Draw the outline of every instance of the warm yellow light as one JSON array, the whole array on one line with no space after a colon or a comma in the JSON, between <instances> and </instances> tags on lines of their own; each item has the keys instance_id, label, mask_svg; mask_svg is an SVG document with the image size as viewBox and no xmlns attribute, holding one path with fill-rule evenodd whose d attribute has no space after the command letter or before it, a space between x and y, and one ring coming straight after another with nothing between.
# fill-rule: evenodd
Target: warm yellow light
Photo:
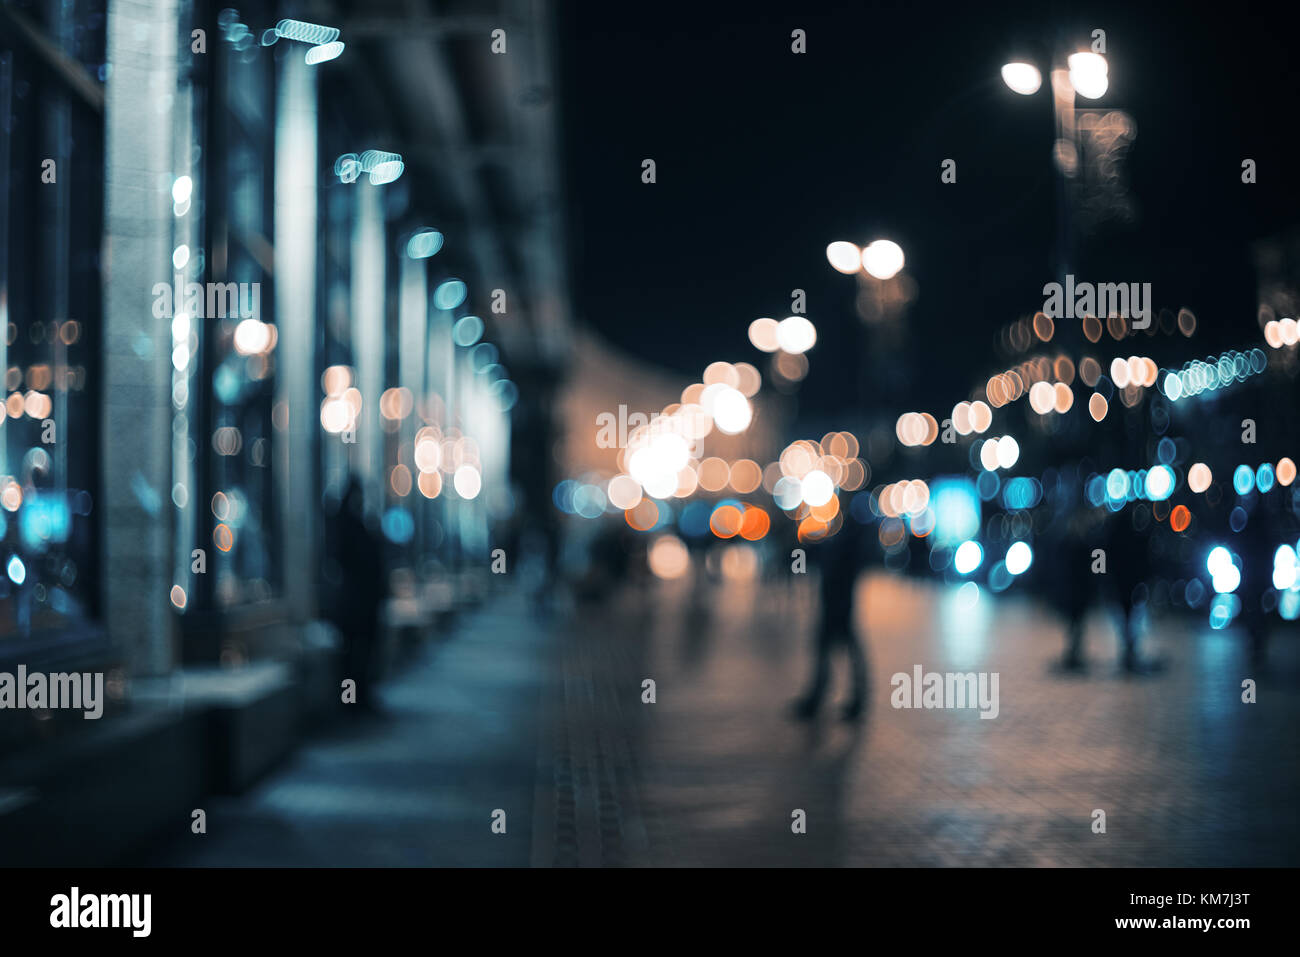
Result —
<instances>
[{"instance_id":1,"label":"warm yellow light","mask_svg":"<svg viewBox=\"0 0 1300 957\"><path fill-rule=\"evenodd\" d=\"M1108 88L1108 63L1102 55L1091 52L1079 52L1069 56L1068 61L1070 83L1078 94L1088 99L1097 99L1104 95Z\"/></svg>"},{"instance_id":2,"label":"warm yellow light","mask_svg":"<svg viewBox=\"0 0 1300 957\"><path fill-rule=\"evenodd\" d=\"M1191 491L1198 494L1207 490L1212 482L1212 473L1209 467L1203 463L1194 463L1188 471L1188 485Z\"/></svg>"},{"instance_id":3,"label":"warm yellow light","mask_svg":"<svg viewBox=\"0 0 1300 957\"><path fill-rule=\"evenodd\" d=\"M323 391L330 396L340 396L352 385L352 371L350 367L341 365L335 365L327 368L322 374L321 383Z\"/></svg>"},{"instance_id":4,"label":"warm yellow light","mask_svg":"<svg viewBox=\"0 0 1300 957\"><path fill-rule=\"evenodd\" d=\"M236 326L233 337L233 344L237 353L244 356L250 356L260 354L268 351L273 347L275 340L272 326L253 318L248 318L243 320Z\"/></svg>"},{"instance_id":5,"label":"warm yellow light","mask_svg":"<svg viewBox=\"0 0 1300 957\"><path fill-rule=\"evenodd\" d=\"M1022 62L1011 62L1002 66L1001 71L1002 78L1008 87L1015 92L1022 95L1031 95L1039 90L1041 83L1041 73L1034 65Z\"/></svg>"},{"instance_id":6,"label":"warm yellow light","mask_svg":"<svg viewBox=\"0 0 1300 957\"><path fill-rule=\"evenodd\" d=\"M395 494L400 497L408 496L412 489L412 474L407 466L399 463L395 466L390 474L390 487Z\"/></svg>"},{"instance_id":7,"label":"warm yellow light","mask_svg":"<svg viewBox=\"0 0 1300 957\"><path fill-rule=\"evenodd\" d=\"M817 336L815 326L803 315L794 315L784 319L778 324L776 332L777 342L781 350L792 355L798 355L808 351L815 345Z\"/></svg>"},{"instance_id":8,"label":"warm yellow light","mask_svg":"<svg viewBox=\"0 0 1300 957\"><path fill-rule=\"evenodd\" d=\"M655 540L649 551L648 563L653 574L662 579L668 580L680 578L688 572L690 567L690 553L680 539L672 535L664 535Z\"/></svg>"},{"instance_id":9,"label":"warm yellow light","mask_svg":"<svg viewBox=\"0 0 1300 957\"><path fill-rule=\"evenodd\" d=\"M905 260L902 248L897 244L889 240L876 240L863 249L861 259L863 268L876 279L885 280L892 278L903 268Z\"/></svg>"},{"instance_id":10,"label":"warm yellow light","mask_svg":"<svg viewBox=\"0 0 1300 957\"><path fill-rule=\"evenodd\" d=\"M421 471L418 478L418 487L421 493L425 498L432 499L437 498L442 489L442 480L441 476L437 471L431 472L425 472Z\"/></svg>"},{"instance_id":11,"label":"warm yellow light","mask_svg":"<svg viewBox=\"0 0 1300 957\"><path fill-rule=\"evenodd\" d=\"M642 501L643 493L640 484L629 475L621 474L610 480L607 490L607 496L611 504L620 509L625 510L634 508Z\"/></svg>"},{"instance_id":12,"label":"warm yellow light","mask_svg":"<svg viewBox=\"0 0 1300 957\"><path fill-rule=\"evenodd\" d=\"M1116 387L1122 389L1127 387L1130 381L1130 367L1127 361L1118 357L1113 359L1110 368L1110 376L1113 382Z\"/></svg>"},{"instance_id":13,"label":"warm yellow light","mask_svg":"<svg viewBox=\"0 0 1300 957\"><path fill-rule=\"evenodd\" d=\"M453 477L453 487L460 497L467 500L471 500L477 497L482 487L481 475L477 469L470 465L463 465L455 470Z\"/></svg>"},{"instance_id":14,"label":"warm yellow light","mask_svg":"<svg viewBox=\"0 0 1300 957\"><path fill-rule=\"evenodd\" d=\"M769 317L754 319L749 326L748 334L751 344L758 350L769 353L776 352L779 347L777 336L778 324L776 320ZM688 401L683 393L683 402Z\"/></svg>"},{"instance_id":15,"label":"warm yellow light","mask_svg":"<svg viewBox=\"0 0 1300 957\"><path fill-rule=\"evenodd\" d=\"M1300 324L1298 324L1296 319L1289 317L1283 317L1278 323L1280 337L1284 345L1294 345L1300 342Z\"/></svg>"},{"instance_id":16,"label":"warm yellow light","mask_svg":"<svg viewBox=\"0 0 1300 957\"><path fill-rule=\"evenodd\" d=\"M1285 457L1278 461L1275 472L1278 483L1283 486L1290 486L1295 479L1297 474L1297 468L1295 463L1290 457Z\"/></svg>"},{"instance_id":17,"label":"warm yellow light","mask_svg":"<svg viewBox=\"0 0 1300 957\"><path fill-rule=\"evenodd\" d=\"M839 272L850 275L857 272L862 263L861 252L855 244L845 241L837 241L829 244L826 250L827 258L831 266Z\"/></svg>"},{"instance_id":18,"label":"warm yellow light","mask_svg":"<svg viewBox=\"0 0 1300 957\"><path fill-rule=\"evenodd\" d=\"M1029 397L1030 404L1033 411L1041 415L1051 411L1055 400L1055 394L1052 384L1040 380L1031 387Z\"/></svg>"},{"instance_id":19,"label":"warm yellow light","mask_svg":"<svg viewBox=\"0 0 1300 957\"><path fill-rule=\"evenodd\" d=\"M983 468L987 471L995 471L998 467L998 448L997 439L989 439L982 444L980 450L980 458Z\"/></svg>"},{"instance_id":20,"label":"warm yellow light","mask_svg":"<svg viewBox=\"0 0 1300 957\"><path fill-rule=\"evenodd\" d=\"M955 431L961 435L968 435L973 429L970 414L970 402L963 401L954 406L951 416L951 423Z\"/></svg>"}]
</instances>

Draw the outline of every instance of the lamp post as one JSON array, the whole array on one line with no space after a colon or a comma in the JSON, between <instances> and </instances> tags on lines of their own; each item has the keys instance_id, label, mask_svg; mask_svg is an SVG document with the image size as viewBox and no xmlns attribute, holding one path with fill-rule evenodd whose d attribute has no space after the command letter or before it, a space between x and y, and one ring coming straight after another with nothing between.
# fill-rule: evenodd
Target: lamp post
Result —
<instances>
[{"instance_id":1,"label":"lamp post","mask_svg":"<svg viewBox=\"0 0 1300 957\"><path fill-rule=\"evenodd\" d=\"M1092 52L1077 52L1067 55L1064 68L1057 62L1050 71L1055 140L1053 152L1053 162L1059 174L1058 181L1057 281L1063 281L1066 274L1072 272L1074 251L1073 218L1073 178L1077 175L1079 162L1078 138L1075 117L1075 94L1086 99L1100 99L1108 89L1108 63L1103 55ZM1014 60L1002 66L1001 75L1007 86L1015 93L1026 96L1034 95L1040 89L1042 77L1037 65L1024 60Z\"/></svg>"},{"instance_id":2,"label":"lamp post","mask_svg":"<svg viewBox=\"0 0 1300 957\"><path fill-rule=\"evenodd\" d=\"M902 270L905 260L902 248L896 243L887 239L878 239L861 248L848 241L837 241L830 244L826 251L828 261L833 268L842 273L852 275L864 271L876 279L884 281L892 278Z\"/></svg>"}]
</instances>

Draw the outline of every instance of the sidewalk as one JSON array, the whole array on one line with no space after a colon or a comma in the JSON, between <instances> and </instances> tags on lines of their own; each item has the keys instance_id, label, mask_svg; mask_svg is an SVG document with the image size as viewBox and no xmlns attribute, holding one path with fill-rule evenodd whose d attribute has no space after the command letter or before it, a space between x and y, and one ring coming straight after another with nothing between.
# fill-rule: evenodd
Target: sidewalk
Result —
<instances>
[{"instance_id":1,"label":"sidewalk","mask_svg":"<svg viewBox=\"0 0 1300 957\"><path fill-rule=\"evenodd\" d=\"M386 717L373 719L358 710L298 749L283 766L238 798L206 798L207 834L195 835L187 831L143 862L161 866L524 866L530 862L540 683L546 668L548 633L528 619L520 602L495 600L459 623L451 637L425 646L382 691ZM497 808L506 811L506 834L492 833L492 814Z\"/></svg>"},{"instance_id":2,"label":"sidewalk","mask_svg":"<svg viewBox=\"0 0 1300 957\"><path fill-rule=\"evenodd\" d=\"M654 811L639 823L651 837L627 863L690 865L1022 866L1295 865L1300 863L1300 780L1294 732L1300 715L1300 650L1294 630L1277 629L1267 670L1250 666L1243 636L1180 620L1158 621L1147 650L1167 657L1167 669L1144 679L1117 673L1114 630L1099 614L1089 622L1087 675L1064 676L1051 668L1063 645L1061 623L1014 595L965 607L955 589L880 576L860 584L860 628L867 641L872 701L862 725L843 725L832 708L811 727L790 721L783 711L807 677L811 603L747 585L722 585L692 600L683 588L656 586L637 615L634 627L576 636L569 660L595 655L606 662L619 698L591 738L609 741L620 713L632 756L622 801ZM896 710L890 705L891 676L920 664L930 672L1000 672L1000 715L985 721L973 710ZM642 706L636 696L641 676L657 679L658 704ZM1258 704L1241 703L1244 678L1258 681ZM807 834L791 833L793 810L807 812ZM1107 833L1092 833L1093 811L1106 811ZM605 759L622 768L612 748Z\"/></svg>"},{"instance_id":3,"label":"sidewalk","mask_svg":"<svg viewBox=\"0 0 1300 957\"><path fill-rule=\"evenodd\" d=\"M1158 622L1147 649L1166 658L1165 670L1141 679L1117 673L1114 631L1100 615L1089 620L1087 675L1063 675L1051 667L1063 648L1061 623L1015 595L965 605L955 589L879 576L860 584L873 699L861 724L843 724L832 707L813 725L792 722L785 709L807 677L812 598L807 588L733 583L692 591L685 583L657 583L538 622L513 596L493 601L407 667L384 692L389 721L365 720L309 742L282 768L239 799L209 799L207 835L182 834L150 863L207 865L722 866L1152 866L1295 865L1300 862L1300 771L1295 760L1295 730L1300 714L1300 648L1291 632L1276 633L1267 670L1251 668L1242 636L1183 621ZM920 664L927 671L1000 673L1000 714L986 721L974 710L910 710L890 707L891 676ZM1258 681L1258 704L1241 703L1241 681ZM507 834L491 833L492 812L507 811ZM806 812L807 833L790 830L795 810ZM1095 810L1106 811L1106 833L1093 833ZM656 703L643 702L644 680L655 681Z\"/></svg>"}]
</instances>

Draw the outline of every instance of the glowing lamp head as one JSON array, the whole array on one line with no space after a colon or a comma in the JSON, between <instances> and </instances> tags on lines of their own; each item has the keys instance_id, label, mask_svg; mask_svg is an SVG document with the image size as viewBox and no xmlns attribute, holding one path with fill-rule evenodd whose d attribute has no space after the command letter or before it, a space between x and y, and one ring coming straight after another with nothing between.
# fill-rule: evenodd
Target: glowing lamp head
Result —
<instances>
[{"instance_id":1,"label":"glowing lamp head","mask_svg":"<svg viewBox=\"0 0 1300 957\"><path fill-rule=\"evenodd\" d=\"M781 320L776 329L776 339L780 349L791 354L801 354L808 351L815 345L817 336L815 326L805 317L801 315L794 315Z\"/></svg>"},{"instance_id":2,"label":"glowing lamp head","mask_svg":"<svg viewBox=\"0 0 1300 957\"><path fill-rule=\"evenodd\" d=\"M862 266L874 278L884 280L892 278L903 269L905 260L902 248L897 244L889 240L876 240L862 250Z\"/></svg>"},{"instance_id":3,"label":"glowing lamp head","mask_svg":"<svg viewBox=\"0 0 1300 957\"><path fill-rule=\"evenodd\" d=\"M1080 52L1068 56L1068 62L1070 84L1079 95L1087 99L1098 99L1104 95L1108 88L1108 64L1104 56L1091 52Z\"/></svg>"},{"instance_id":4,"label":"glowing lamp head","mask_svg":"<svg viewBox=\"0 0 1300 957\"><path fill-rule=\"evenodd\" d=\"M1011 62L1002 66L1001 73L1003 80L1010 89L1020 95L1031 95L1037 92L1041 85L1041 75L1039 70L1031 64L1023 62Z\"/></svg>"},{"instance_id":5,"label":"glowing lamp head","mask_svg":"<svg viewBox=\"0 0 1300 957\"><path fill-rule=\"evenodd\" d=\"M826 250L827 259L832 267L839 272L849 275L855 274L861 267L861 252L855 244L845 241L837 241L829 244Z\"/></svg>"},{"instance_id":6,"label":"glowing lamp head","mask_svg":"<svg viewBox=\"0 0 1300 957\"><path fill-rule=\"evenodd\" d=\"M828 474L820 470L812 470L804 476L801 486L803 501L811 507L819 507L827 504L834 495L834 483Z\"/></svg>"}]
</instances>

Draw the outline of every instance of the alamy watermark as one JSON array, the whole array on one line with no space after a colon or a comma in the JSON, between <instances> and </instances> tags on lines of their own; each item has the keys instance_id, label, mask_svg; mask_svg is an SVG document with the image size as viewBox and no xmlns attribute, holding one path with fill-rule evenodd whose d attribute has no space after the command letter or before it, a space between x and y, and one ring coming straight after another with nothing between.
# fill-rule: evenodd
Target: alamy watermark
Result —
<instances>
[{"instance_id":1,"label":"alamy watermark","mask_svg":"<svg viewBox=\"0 0 1300 957\"><path fill-rule=\"evenodd\" d=\"M54 928L130 928L134 937L149 937L151 932L151 893L114 894L82 894L78 886L71 886L69 894L57 894L51 897L50 925Z\"/></svg>"},{"instance_id":2,"label":"alamy watermark","mask_svg":"<svg viewBox=\"0 0 1300 957\"><path fill-rule=\"evenodd\" d=\"M16 673L0 672L0 709L68 709L84 711L83 718L90 720L99 719L103 713L104 698L103 693L104 673L54 673L28 672L26 666L19 664Z\"/></svg>"},{"instance_id":3,"label":"alamy watermark","mask_svg":"<svg viewBox=\"0 0 1300 957\"><path fill-rule=\"evenodd\" d=\"M1081 319L1089 315L1105 318L1111 315L1133 320L1131 326L1135 330L1144 330L1150 326L1152 305L1151 283L1076 283L1074 275L1068 274L1064 285L1052 281L1043 287L1045 299L1042 311L1049 318Z\"/></svg>"},{"instance_id":4,"label":"alamy watermark","mask_svg":"<svg viewBox=\"0 0 1300 957\"><path fill-rule=\"evenodd\" d=\"M595 422L597 428L596 446L603 449L626 449L637 443L638 439L650 439L658 435L673 434L681 436L687 444L690 454L697 455L699 438L711 428L712 422L704 411L697 407L681 410L671 415L655 412L647 413L629 410L625 404L619 404L617 413L607 411L598 413Z\"/></svg>"},{"instance_id":5,"label":"alamy watermark","mask_svg":"<svg viewBox=\"0 0 1300 957\"><path fill-rule=\"evenodd\" d=\"M205 283L192 282L186 283L178 272L172 285L163 282L155 283L151 290L153 297L153 315L157 318L172 318L179 306L189 318L260 318L260 283L211 282Z\"/></svg>"},{"instance_id":6,"label":"alamy watermark","mask_svg":"<svg viewBox=\"0 0 1300 957\"><path fill-rule=\"evenodd\" d=\"M891 679L891 705L896 709L950 709L979 708L981 719L993 719L999 715L999 673L948 673L924 672L922 665L916 664L911 675L904 672L895 673Z\"/></svg>"}]
</instances>

